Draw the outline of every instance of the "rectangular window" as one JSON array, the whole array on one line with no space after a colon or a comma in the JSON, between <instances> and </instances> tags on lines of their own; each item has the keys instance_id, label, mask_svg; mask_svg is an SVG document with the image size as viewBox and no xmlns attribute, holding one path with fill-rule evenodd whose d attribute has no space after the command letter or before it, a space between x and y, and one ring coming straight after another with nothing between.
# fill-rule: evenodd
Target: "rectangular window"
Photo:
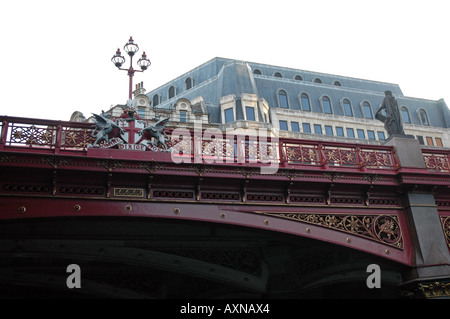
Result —
<instances>
[{"instance_id":1,"label":"rectangular window","mask_svg":"<svg viewBox=\"0 0 450 319\"><path fill-rule=\"evenodd\" d=\"M336 135L339 136L344 136L344 131L342 127L336 127Z\"/></svg>"},{"instance_id":2,"label":"rectangular window","mask_svg":"<svg viewBox=\"0 0 450 319\"><path fill-rule=\"evenodd\" d=\"M180 111L180 122L186 122L187 120L187 112L185 111Z\"/></svg>"},{"instance_id":3,"label":"rectangular window","mask_svg":"<svg viewBox=\"0 0 450 319\"><path fill-rule=\"evenodd\" d=\"M436 142L436 146L443 147L442 139L441 138L437 138L436 136L435 140Z\"/></svg>"},{"instance_id":4,"label":"rectangular window","mask_svg":"<svg viewBox=\"0 0 450 319\"><path fill-rule=\"evenodd\" d=\"M357 135L359 139L365 139L365 135L364 130L361 129L357 129Z\"/></svg>"},{"instance_id":5,"label":"rectangular window","mask_svg":"<svg viewBox=\"0 0 450 319\"><path fill-rule=\"evenodd\" d=\"M225 109L225 123L233 122L234 120L234 109L232 108L227 108L229 109Z\"/></svg>"},{"instance_id":6,"label":"rectangular window","mask_svg":"<svg viewBox=\"0 0 450 319\"><path fill-rule=\"evenodd\" d=\"M314 124L314 133L317 134L322 134L322 129L321 125L318 124Z\"/></svg>"},{"instance_id":7,"label":"rectangular window","mask_svg":"<svg viewBox=\"0 0 450 319\"><path fill-rule=\"evenodd\" d=\"M424 145L424 140L422 136L417 136L417 138L419 142L419 144Z\"/></svg>"},{"instance_id":8,"label":"rectangular window","mask_svg":"<svg viewBox=\"0 0 450 319\"><path fill-rule=\"evenodd\" d=\"M355 136L353 128L346 128L347 136L347 137L352 138L356 137Z\"/></svg>"},{"instance_id":9,"label":"rectangular window","mask_svg":"<svg viewBox=\"0 0 450 319\"><path fill-rule=\"evenodd\" d=\"M432 137L426 137L427 143L427 145L434 146Z\"/></svg>"},{"instance_id":10,"label":"rectangular window","mask_svg":"<svg viewBox=\"0 0 450 319\"><path fill-rule=\"evenodd\" d=\"M380 141L385 140L385 135L383 131L379 131L377 132L378 138Z\"/></svg>"},{"instance_id":11,"label":"rectangular window","mask_svg":"<svg viewBox=\"0 0 450 319\"><path fill-rule=\"evenodd\" d=\"M306 133L311 133L311 127L309 123L302 123L303 132Z\"/></svg>"},{"instance_id":12,"label":"rectangular window","mask_svg":"<svg viewBox=\"0 0 450 319\"><path fill-rule=\"evenodd\" d=\"M291 122L291 127L293 132L298 132L300 131L299 127L299 123L297 122Z\"/></svg>"},{"instance_id":13,"label":"rectangular window","mask_svg":"<svg viewBox=\"0 0 450 319\"><path fill-rule=\"evenodd\" d=\"M280 129L280 130L284 130L287 131L288 129L287 121L281 120L279 121Z\"/></svg>"},{"instance_id":14,"label":"rectangular window","mask_svg":"<svg viewBox=\"0 0 450 319\"><path fill-rule=\"evenodd\" d=\"M143 120L145 117L145 108L138 108L138 112L139 118L140 116Z\"/></svg>"},{"instance_id":15,"label":"rectangular window","mask_svg":"<svg viewBox=\"0 0 450 319\"><path fill-rule=\"evenodd\" d=\"M375 137L375 132L371 130L368 130L367 132L368 138L369 140L373 140L377 139Z\"/></svg>"},{"instance_id":16,"label":"rectangular window","mask_svg":"<svg viewBox=\"0 0 450 319\"><path fill-rule=\"evenodd\" d=\"M332 126L325 125L325 131L326 135L331 136L333 136L333 131Z\"/></svg>"},{"instance_id":17,"label":"rectangular window","mask_svg":"<svg viewBox=\"0 0 450 319\"><path fill-rule=\"evenodd\" d=\"M252 107L246 106L246 113L247 121L255 121L255 114L254 107Z\"/></svg>"}]
</instances>

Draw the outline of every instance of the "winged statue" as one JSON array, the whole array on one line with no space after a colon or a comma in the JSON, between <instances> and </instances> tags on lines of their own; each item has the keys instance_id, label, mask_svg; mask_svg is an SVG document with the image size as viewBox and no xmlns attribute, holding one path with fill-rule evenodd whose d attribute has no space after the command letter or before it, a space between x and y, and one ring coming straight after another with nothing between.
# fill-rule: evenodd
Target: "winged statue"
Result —
<instances>
[{"instance_id":1,"label":"winged statue","mask_svg":"<svg viewBox=\"0 0 450 319\"><path fill-rule=\"evenodd\" d=\"M163 149L166 150L168 149L166 143L169 139L165 133L164 134L164 129L166 125L169 120L169 118L162 119L158 117L152 120L156 123L151 124L137 133L142 136L136 144L140 144L144 140L149 140L153 146L157 147L161 144ZM156 141L151 141L153 137Z\"/></svg>"},{"instance_id":2,"label":"winged statue","mask_svg":"<svg viewBox=\"0 0 450 319\"><path fill-rule=\"evenodd\" d=\"M110 119L108 114L102 111L102 114L100 115L93 113L96 121L96 126L92 134L93 137L96 137L96 141L94 142L93 147L98 146L99 143L104 140L104 141L109 142L113 138L119 138L126 143L126 141L120 136L126 132L114 122Z\"/></svg>"}]
</instances>

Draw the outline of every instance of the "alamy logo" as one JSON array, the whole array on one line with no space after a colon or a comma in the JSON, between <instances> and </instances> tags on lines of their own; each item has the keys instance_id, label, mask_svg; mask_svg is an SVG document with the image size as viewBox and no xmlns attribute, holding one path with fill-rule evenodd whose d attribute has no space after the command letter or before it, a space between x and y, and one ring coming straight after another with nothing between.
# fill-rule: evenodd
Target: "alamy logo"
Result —
<instances>
[{"instance_id":1,"label":"alamy logo","mask_svg":"<svg viewBox=\"0 0 450 319\"><path fill-rule=\"evenodd\" d=\"M371 273L368 277L366 281L367 286L369 289L376 288L381 288L381 270L379 265L375 264L371 264L367 266L366 272Z\"/></svg>"},{"instance_id":2,"label":"alamy logo","mask_svg":"<svg viewBox=\"0 0 450 319\"><path fill-rule=\"evenodd\" d=\"M66 271L67 273L71 273L67 278L66 283L67 287L71 289L74 288L81 288L81 270L78 264L70 264L69 266L68 264Z\"/></svg>"}]
</instances>

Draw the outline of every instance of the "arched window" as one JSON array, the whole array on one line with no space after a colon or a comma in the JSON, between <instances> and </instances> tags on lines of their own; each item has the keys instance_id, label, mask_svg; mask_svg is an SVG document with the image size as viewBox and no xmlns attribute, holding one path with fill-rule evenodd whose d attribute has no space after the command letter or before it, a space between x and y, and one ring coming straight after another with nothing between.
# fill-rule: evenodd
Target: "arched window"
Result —
<instances>
[{"instance_id":1,"label":"arched window","mask_svg":"<svg viewBox=\"0 0 450 319\"><path fill-rule=\"evenodd\" d=\"M193 81L189 76L185 81L185 90L188 90L192 88L193 86Z\"/></svg>"},{"instance_id":2,"label":"arched window","mask_svg":"<svg viewBox=\"0 0 450 319\"><path fill-rule=\"evenodd\" d=\"M322 80L318 78L314 78L313 82L318 83L322 83Z\"/></svg>"},{"instance_id":3,"label":"arched window","mask_svg":"<svg viewBox=\"0 0 450 319\"><path fill-rule=\"evenodd\" d=\"M259 69L255 69L253 72L254 74L261 75L262 74L260 70Z\"/></svg>"},{"instance_id":4,"label":"arched window","mask_svg":"<svg viewBox=\"0 0 450 319\"><path fill-rule=\"evenodd\" d=\"M339 81L335 80L334 82L333 80L333 85L338 86L339 86L340 88L341 84Z\"/></svg>"},{"instance_id":5,"label":"arched window","mask_svg":"<svg viewBox=\"0 0 450 319\"><path fill-rule=\"evenodd\" d=\"M301 109L304 111L311 111L311 108L309 96L305 93L302 93L300 99L301 105Z\"/></svg>"},{"instance_id":6,"label":"arched window","mask_svg":"<svg viewBox=\"0 0 450 319\"><path fill-rule=\"evenodd\" d=\"M297 75L293 78L296 80L302 81L304 79L299 75Z\"/></svg>"},{"instance_id":7,"label":"arched window","mask_svg":"<svg viewBox=\"0 0 450 319\"><path fill-rule=\"evenodd\" d=\"M174 97L176 93L175 94L176 90L174 86L171 86L168 91L168 97L169 99Z\"/></svg>"},{"instance_id":8,"label":"arched window","mask_svg":"<svg viewBox=\"0 0 450 319\"><path fill-rule=\"evenodd\" d=\"M286 91L282 90L279 90L278 93L278 99L279 107L282 108L289 108L288 101L288 97Z\"/></svg>"},{"instance_id":9,"label":"arched window","mask_svg":"<svg viewBox=\"0 0 450 319\"><path fill-rule=\"evenodd\" d=\"M366 101L364 102L363 103L363 111L365 118L367 118L372 119L373 117L372 110L370 104Z\"/></svg>"},{"instance_id":10,"label":"arched window","mask_svg":"<svg viewBox=\"0 0 450 319\"><path fill-rule=\"evenodd\" d=\"M419 111L419 115L422 125L424 125L429 126L429 122L427 114L425 110L424 109L420 109Z\"/></svg>"},{"instance_id":11,"label":"arched window","mask_svg":"<svg viewBox=\"0 0 450 319\"><path fill-rule=\"evenodd\" d=\"M153 97L152 102L153 100L153 107L157 106L157 104L158 106L160 102L160 98L159 94L155 94Z\"/></svg>"},{"instance_id":12,"label":"arched window","mask_svg":"<svg viewBox=\"0 0 450 319\"><path fill-rule=\"evenodd\" d=\"M349 100L348 99L344 99L342 103L344 112L345 117L346 116L353 116L353 113L351 104Z\"/></svg>"},{"instance_id":13,"label":"arched window","mask_svg":"<svg viewBox=\"0 0 450 319\"><path fill-rule=\"evenodd\" d=\"M331 103L329 97L325 96L324 95L321 99L322 106L324 113L330 114L334 113L332 111Z\"/></svg>"},{"instance_id":14,"label":"arched window","mask_svg":"<svg viewBox=\"0 0 450 319\"><path fill-rule=\"evenodd\" d=\"M282 74L279 72L275 72L274 75L276 77L282 78Z\"/></svg>"},{"instance_id":15,"label":"arched window","mask_svg":"<svg viewBox=\"0 0 450 319\"><path fill-rule=\"evenodd\" d=\"M402 107L401 109L402 119L404 123L411 123L411 120L409 112L407 108L406 107Z\"/></svg>"}]
</instances>

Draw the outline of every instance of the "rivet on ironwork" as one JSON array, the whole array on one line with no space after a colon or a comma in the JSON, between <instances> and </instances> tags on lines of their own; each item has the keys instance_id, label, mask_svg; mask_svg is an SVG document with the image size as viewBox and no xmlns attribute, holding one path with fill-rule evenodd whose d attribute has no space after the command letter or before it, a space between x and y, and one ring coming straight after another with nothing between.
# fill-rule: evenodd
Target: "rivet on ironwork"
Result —
<instances>
[{"instance_id":1,"label":"rivet on ironwork","mask_svg":"<svg viewBox=\"0 0 450 319\"><path fill-rule=\"evenodd\" d=\"M226 216L226 214L225 213L221 213L220 216L223 220Z\"/></svg>"},{"instance_id":2,"label":"rivet on ironwork","mask_svg":"<svg viewBox=\"0 0 450 319\"><path fill-rule=\"evenodd\" d=\"M347 237L346 240L347 243L351 243L351 241L350 237Z\"/></svg>"},{"instance_id":3,"label":"rivet on ironwork","mask_svg":"<svg viewBox=\"0 0 450 319\"><path fill-rule=\"evenodd\" d=\"M264 222L265 225L268 225L269 224L269 220L267 219L265 219Z\"/></svg>"},{"instance_id":4,"label":"rivet on ironwork","mask_svg":"<svg viewBox=\"0 0 450 319\"><path fill-rule=\"evenodd\" d=\"M77 204L78 205L74 205L73 209L75 212L79 212L81 210L81 206Z\"/></svg>"},{"instance_id":5,"label":"rivet on ironwork","mask_svg":"<svg viewBox=\"0 0 450 319\"><path fill-rule=\"evenodd\" d=\"M25 213L27 209L25 208L27 207L21 206L18 208L18 212L21 213Z\"/></svg>"},{"instance_id":6,"label":"rivet on ironwork","mask_svg":"<svg viewBox=\"0 0 450 319\"><path fill-rule=\"evenodd\" d=\"M182 211L178 208L174 208L174 211L173 211L175 215L179 215L181 212Z\"/></svg>"},{"instance_id":7,"label":"rivet on ironwork","mask_svg":"<svg viewBox=\"0 0 450 319\"><path fill-rule=\"evenodd\" d=\"M306 229L307 234L308 233L312 232L311 231L311 230L308 226Z\"/></svg>"},{"instance_id":8,"label":"rivet on ironwork","mask_svg":"<svg viewBox=\"0 0 450 319\"><path fill-rule=\"evenodd\" d=\"M128 212L132 211L132 206L130 205L126 205L125 208L126 211Z\"/></svg>"},{"instance_id":9,"label":"rivet on ironwork","mask_svg":"<svg viewBox=\"0 0 450 319\"><path fill-rule=\"evenodd\" d=\"M390 253L391 252L387 249L385 249L385 254L389 255Z\"/></svg>"}]
</instances>

